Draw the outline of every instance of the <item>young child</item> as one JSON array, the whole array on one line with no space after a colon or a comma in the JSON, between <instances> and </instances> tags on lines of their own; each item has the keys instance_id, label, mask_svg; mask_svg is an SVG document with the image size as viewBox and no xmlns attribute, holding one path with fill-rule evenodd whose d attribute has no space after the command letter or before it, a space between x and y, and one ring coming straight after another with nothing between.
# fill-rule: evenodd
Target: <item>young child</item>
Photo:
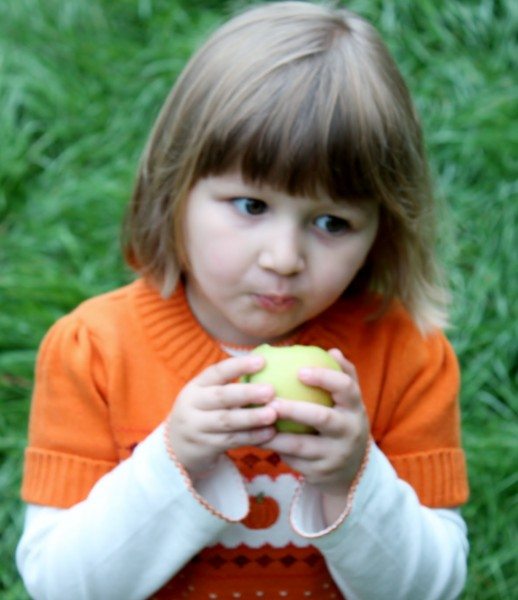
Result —
<instances>
[{"instance_id":1,"label":"young child","mask_svg":"<svg viewBox=\"0 0 518 600\"><path fill-rule=\"evenodd\" d=\"M281 598L442 599L458 597L466 580L467 532L457 508L468 499L465 466L459 438L458 364L440 328L444 323L444 293L437 277L433 248L432 204L420 128L403 78L373 28L352 12L301 2L278 2L252 8L223 25L190 60L163 107L143 156L126 225L126 255L140 277L126 287L87 301L55 324L42 343L38 360L22 494L28 506L25 526L16 561L30 595L37 599L266 599ZM331 352L343 371L307 367L299 372L302 382L329 390L336 405L331 408L276 397L270 385L239 382L239 377L261 370L265 360L249 354L250 348L260 343L317 345ZM273 424L282 417L313 426L318 435L278 433Z\"/></svg>"}]
</instances>

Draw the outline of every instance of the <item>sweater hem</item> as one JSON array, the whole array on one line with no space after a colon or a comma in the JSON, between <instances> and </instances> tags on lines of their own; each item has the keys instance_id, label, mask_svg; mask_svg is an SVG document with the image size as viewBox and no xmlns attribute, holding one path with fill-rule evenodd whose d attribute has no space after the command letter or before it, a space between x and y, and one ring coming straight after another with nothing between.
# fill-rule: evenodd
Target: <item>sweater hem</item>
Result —
<instances>
[{"instance_id":1,"label":"sweater hem","mask_svg":"<svg viewBox=\"0 0 518 600\"><path fill-rule=\"evenodd\" d=\"M95 483L114 468L118 464L115 462L90 459L49 450L43 450L36 448L28 448L25 452L24 478L21 493L22 499L27 503L58 507L59 508L68 508L85 499Z\"/></svg>"},{"instance_id":2,"label":"sweater hem","mask_svg":"<svg viewBox=\"0 0 518 600\"><path fill-rule=\"evenodd\" d=\"M423 505L434 508L447 508L459 506L465 503L469 497L469 488L467 482L466 465L465 456L463 450L458 448L447 448L403 455L387 455L388 459L399 476L413 487Z\"/></svg>"}]
</instances>

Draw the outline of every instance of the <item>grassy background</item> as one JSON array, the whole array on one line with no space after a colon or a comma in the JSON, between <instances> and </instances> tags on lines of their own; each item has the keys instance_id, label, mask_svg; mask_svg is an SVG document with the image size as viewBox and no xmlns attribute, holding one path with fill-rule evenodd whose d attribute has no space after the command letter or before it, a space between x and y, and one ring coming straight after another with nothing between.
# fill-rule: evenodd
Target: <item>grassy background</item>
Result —
<instances>
[{"instance_id":1,"label":"grassy background","mask_svg":"<svg viewBox=\"0 0 518 600\"><path fill-rule=\"evenodd\" d=\"M119 253L119 222L131 188L137 158L161 102L184 61L203 36L237 4L197 0L1 0L0 9L0 443L0 598L15 600L26 598L13 564L13 554L23 519L18 495L34 359L39 340L54 320L85 298L129 281ZM472 547L466 599L511 599L518 596L517 533L517 391L518 341L516 236L518 211L516 174L518 158L516 33L518 29L518 4L512 0L447 1L443 0L359 0L346 3L377 24L407 78L423 118L438 196L445 206L440 245L453 286L453 326L449 333L461 360L464 382L462 396L464 436L473 495L465 510Z\"/></svg>"}]
</instances>

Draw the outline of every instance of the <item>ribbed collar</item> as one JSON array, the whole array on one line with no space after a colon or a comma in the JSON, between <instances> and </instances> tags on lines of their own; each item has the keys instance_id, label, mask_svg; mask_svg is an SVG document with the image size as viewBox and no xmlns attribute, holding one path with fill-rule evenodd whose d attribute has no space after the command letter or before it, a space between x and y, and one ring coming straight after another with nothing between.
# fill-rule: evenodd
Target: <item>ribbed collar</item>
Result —
<instances>
[{"instance_id":1,"label":"ribbed collar","mask_svg":"<svg viewBox=\"0 0 518 600\"><path fill-rule=\"evenodd\" d=\"M189 308L183 286L179 285L177 290L171 297L166 299L162 298L156 289L140 278L132 286L132 299L147 338L153 348L161 358L172 369L185 375L186 380L189 380L210 364L221 361L225 355L219 344L204 331L197 321Z\"/></svg>"},{"instance_id":2,"label":"ribbed collar","mask_svg":"<svg viewBox=\"0 0 518 600\"><path fill-rule=\"evenodd\" d=\"M228 357L220 341L213 338L201 327L189 307L184 286L180 283L171 298L163 299L156 289L142 279L138 279L131 287L131 299L135 307L146 336L151 345L168 367L185 375L187 381L207 367ZM333 326L329 327L329 319L320 317L308 324L292 339L292 343L321 345L323 347L344 346L343 327L339 337L335 334Z\"/></svg>"}]
</instances>

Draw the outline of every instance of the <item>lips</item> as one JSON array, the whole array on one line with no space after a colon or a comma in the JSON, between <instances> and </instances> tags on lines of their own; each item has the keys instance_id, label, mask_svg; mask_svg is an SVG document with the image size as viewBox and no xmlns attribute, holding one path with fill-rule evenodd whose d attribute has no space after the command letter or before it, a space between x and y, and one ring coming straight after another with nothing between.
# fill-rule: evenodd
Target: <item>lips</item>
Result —
<instances>
[{"instance_id":1,"label":"lips","mask_svg":"<svg viewBox=\"0 0 518 600\"><path fill-rule=\"evenodd\" d=\"M260 307L268 311L277 313L286 311L292 308L296 302L296 297L288 295L266 294L257 294L253 296Z\"/></svg>"}]
</instances>

